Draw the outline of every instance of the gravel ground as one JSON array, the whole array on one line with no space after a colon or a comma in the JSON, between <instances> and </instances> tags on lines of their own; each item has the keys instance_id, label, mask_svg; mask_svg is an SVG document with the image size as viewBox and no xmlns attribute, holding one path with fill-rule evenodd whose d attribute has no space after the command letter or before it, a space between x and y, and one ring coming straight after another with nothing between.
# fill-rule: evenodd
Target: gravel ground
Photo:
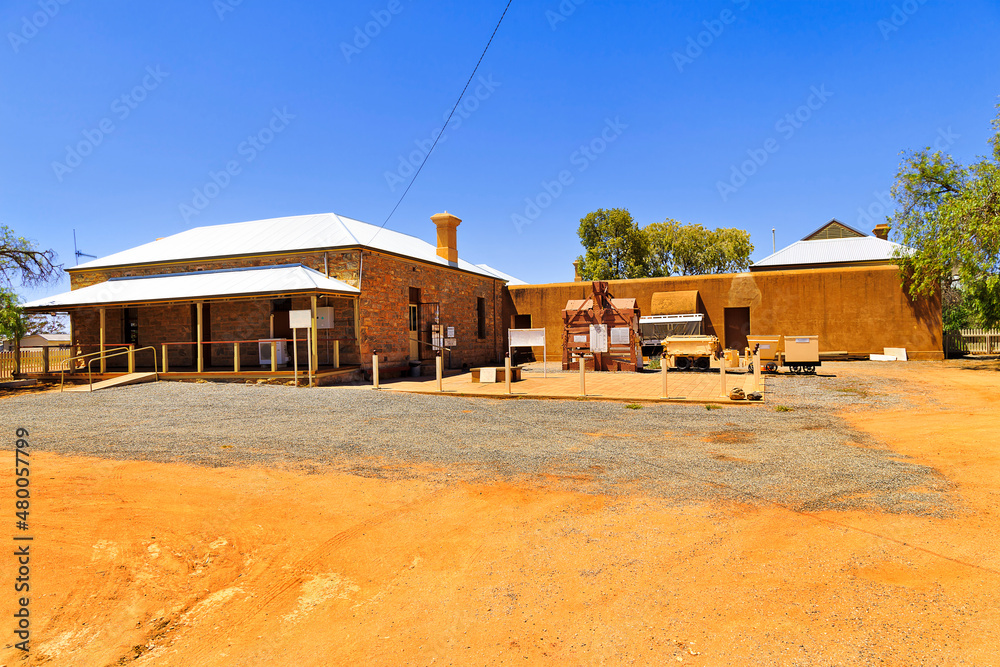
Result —
<instances>
[{"instance_id":1,"label":"gravel ground","mask_svg":"<svg viewBox=\"0 0 1000 667\"><path fill-rule=\"evenodd\" d=\"M782 376L771 378L766 405L706 409L705 405L647 404L636 410L612 402L471 399L379 392L363 387L334 387L309 390L283 386L163 382L88 393L35 393L0 400L0 415L8 428L29 427L35 448L60 453L214 466L237 465L291 466L312 471L334 468L366 476L528 481L538 479L589 492L643 492L682 503L716 498L749 504L776 502L799 510L852 509L945 516L952 512L949 483L932 469L914 464L850 427L834 413L840 410L897 408L907 404L902 383L870 377L862 379Z\"/></svg>"}]
</instances>

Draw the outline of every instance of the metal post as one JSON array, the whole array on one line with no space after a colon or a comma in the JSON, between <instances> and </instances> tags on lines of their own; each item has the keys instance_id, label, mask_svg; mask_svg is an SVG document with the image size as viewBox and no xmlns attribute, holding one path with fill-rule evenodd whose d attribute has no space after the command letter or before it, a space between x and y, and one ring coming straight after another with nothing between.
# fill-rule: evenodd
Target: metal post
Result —
<instances>
[{"instance_id":1,"label":"metal post","mask_svg":"<svg viewBox=\"0 0 1000 667\"><path fill-rule=\"evenodd\" d=\"M339 340L334 340L333 360L334 368L340 368L340 345Z\"/></svg>"},{"instance_id":2,"label":"metal post","mask_svg":"<svg viewBox=\"0 0 1000 667\"><path fill-rule=\"evenodd\" d=\"M512 393L511 390L512 373L511 366L511 361L510 357L509 352L505 358L505 378L506 392L508 395Z\"/></svg>"},{"instance_id":3,"label":"metal post","mask_svg":"<svg viewBox=\"0 0 1000 667\"><path fill-rule=\"evenodd\" d=\"M586 396L585 383L585 358L582 354L579 357L580 389L580 396L582 397Z\"/></svg>"},{"instance_id":4,"label":"metal post","mask_svg":"<svg viewBox=\"0 0 1000 667\"><path fill-rule=\"evenodd\" d=\"M127 358L128 364L128 373L135 373L135 359L134 354L135 346L132 344L128 344L128 354Z\"/></svg>"},{"instance_id":5,"label":"metal post","mask_svg":"<svg viewBox=\"0 0 1000 667\"><path fill-rule=\"evenodd\" d=\"M754 391L756 392L760 391L760 356L759 351L756 351L753 356L754 374Z\"/></svg>"},{"instance_id":6,"label":"metal post","mask_svg":"<svg viewBox=\"0 0 1000 667\"><path fill-rule=\"evenodd\" d=\"M238 342L234 342L234 372L239 374L240 370L240 345Z\"/></svg>"},{"instance_id":7,"label":"metal post","mask_svg":"<svg viewBox=\"0 0 1000 667\"><path fill-rule=\"evenodd\" d=\"M272 372L277 372L277 342L273 339L270 343L271 369ZM199 361L200 364L200 358Z\"/></svg>"},{"instance_id":8,"label":"metal post","mask_svg":"<svg viewBox=\"0 0 1000 667\"><path fill-rule=\"evenodd\" d=\"M161 344L162 358L162 373L168 373L168 348L167 344Z\"/></svg>"},{"instance_id":9,"label":"metal post","mask_svg":"<svg viewBox=\"0 0 1000 667\"><path fill-rule=\"evenodd\" d=\"M377 351L373 351L373 385L375 389L379 389L379 362L378 355Z\"/></svg>"},{"instance_id":10,"label":"metal post","mask_svg":"<svg viewBox=\"0 0 1000 667\"><path fill-rule=\"evenodd\" d=\"M101 374L106 373L106 361L104 357L106 341L106 308L100 308L99 341L101 356L99 363L99 369Z\"/></svg>"},{"instance_id":11,"label":"metal post","mask_svg":"<svg viewBox=\"0 0 1000 667\"><path fill-rule=\"evenodd\" d=\"M721 362L720 367L721 387L721 391L720 396L724 397L728 396L727 388L726 375L726 368L727 360L724 353Z\"/></svg>"},{"instance_id":12,"label":"metal post","mask_svg":"<svg viewBox=\"0 0 1000 667\"><path fill-rule=\"evenodd\" d=\"M197 335L196 340L197 340L196 369L199 374L204 373L203 344L203 305L201 301L196 304Z\"/></svg>"},{"instance_id":13,"label":"metal post","mask_svg":"<svg viewBox=\"0 0 1000 667\"><path fill-rule=\"evenodd\" d=\"M298 366L297 343L297 329L292 328L293 338L293 371L295 387L298 388Z\"/></svg>"},{"instance_id":14,"label":"metal post","mask_svg":"<svg viewBox=\"0 0 1000 667\"><path fill-rule=\"evenodd\" d=\"M668 368L668 358L665 353L661 355L661 398L668 399L668 376L667 372Z\"/></svg>"},{"instance_id":15,"label":"metal post","mask_svg":"<svg viewBox=\"0 0 1000 667\"><path fill-rule=\"evenodd\" d=\"M443 392L443 356L441 351L437 351L435 359L436 368L437 392Z\"/></svg>"}]
</instances>

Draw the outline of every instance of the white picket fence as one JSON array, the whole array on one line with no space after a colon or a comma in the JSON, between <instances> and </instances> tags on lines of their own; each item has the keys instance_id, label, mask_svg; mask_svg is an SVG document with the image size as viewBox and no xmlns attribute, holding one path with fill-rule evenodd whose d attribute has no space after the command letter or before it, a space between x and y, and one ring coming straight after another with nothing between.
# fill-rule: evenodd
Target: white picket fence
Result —
<instances>
[{"instance_id":1,"label":"white picket fence","mask_svg":"<svg viewBox=\"0 0 1000 667\"><path fill-rule=\"evenodd\" d=\"M947 352L983 355L993 355L1000 354L1000 329L963 329L956 332L950 332L946 338Z\"/></svg>"},{"instance_id":2,"label":"white picket fence","mask_svg":"<svg viewBox=\"0 0 1000 667\"><path fill-rule=\"evenodd\" d=\"M21 349L21 373L44 373L43 349L38 348ZM0 380L11 380L15 369L15 352L14 351L0 352ZM49 367L52 371L61 367L60 363L70 357L70 348L48 347L49 357Z\"/></svg>"}]
</instances>

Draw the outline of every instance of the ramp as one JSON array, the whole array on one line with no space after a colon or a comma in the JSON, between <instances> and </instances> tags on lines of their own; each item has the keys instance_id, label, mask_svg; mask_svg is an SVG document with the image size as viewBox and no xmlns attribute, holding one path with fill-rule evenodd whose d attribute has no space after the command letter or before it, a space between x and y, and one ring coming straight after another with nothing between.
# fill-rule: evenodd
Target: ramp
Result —
<instances>
[{"instance_id":1,"label":"ramp","mask_svg":"<svg viewBox=\"0 0 1000 667\"><path fill-rule=\"evenodd\" d=\"M158 377L156 372L143 372L141 373L131 373L94 383L92 386L93 391L109 388L156 381ZM65 391L70 392L87 392L91 391L91 385L81 385L76 387L66 388Z\"/></svg>"}]
</instances>

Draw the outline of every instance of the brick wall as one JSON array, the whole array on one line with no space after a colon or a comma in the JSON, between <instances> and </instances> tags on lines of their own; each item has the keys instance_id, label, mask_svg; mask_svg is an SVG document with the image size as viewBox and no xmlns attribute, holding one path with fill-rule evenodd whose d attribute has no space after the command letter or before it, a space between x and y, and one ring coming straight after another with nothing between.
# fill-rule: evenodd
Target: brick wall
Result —
<instances>
[{"instance_id":1,"label":"brick wall","mask_svg":"<svg viewBox=\"0 0 1000 667\"><path fill-rule=\"evenodd\" d=\"M455 328L457 344L452 350L451 363L453 368L496 363L505 349L504 294L503 283L494 279L381 254L365 251L363 261L361 308L361 336L362 366L370 367L372 350L378 349L381 362L393 367L405 364L410 357L408 316L410 287L419 288L421 303L439 302L441 323ZM477 301L479 297L486 299L485 337L478 338Z\"/></svg>"},{"instance_id":2,"label":"brick wall","mask_svg":"<svg viewBox=\"0 0 1000 667\"><path fill-rule=\"evenodd\" d=\"M265 257L225 258L192 262L132 267L75 271L70 271L71 289L77 289L106 281L111 278L127 276L143 276L198 271L266 266L286 264L301 264L320 272L324 273L324 254L326 255L330 277L358 287L359 250L338 251L286 254Z\"/></svg>"}]
</instances>

